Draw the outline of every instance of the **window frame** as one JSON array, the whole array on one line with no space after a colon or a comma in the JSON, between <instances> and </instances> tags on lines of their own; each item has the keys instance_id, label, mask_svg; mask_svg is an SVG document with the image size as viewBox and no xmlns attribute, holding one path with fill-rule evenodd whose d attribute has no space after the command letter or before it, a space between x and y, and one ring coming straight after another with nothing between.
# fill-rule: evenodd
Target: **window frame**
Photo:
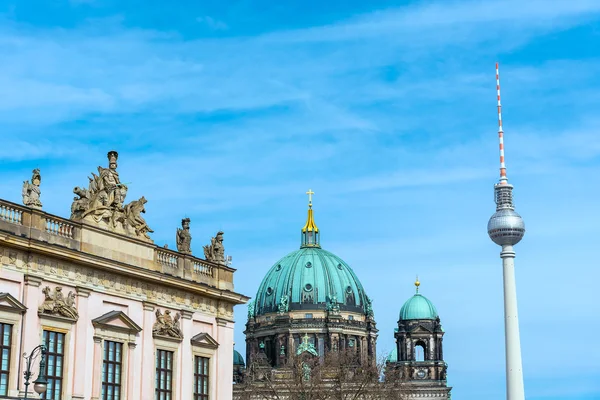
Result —
<instances>
[{"instance_id":1,"label":"window frame","mask_svg":"<svg viewBox=\"0 0 600 400\"><path fill-rule=\"evenodd\" d=\"M155 355L155 400L173 400L174 391L173 388L174 362L176 355L175 351L167 349L156 348ZM166 368L161 368L162 355L166 357L165 362ZM165 372L165 379L161 379L161 372ZM170 353L170 359L167 357ZM162 388L164 384L165 388Z\"/></svg>"},{"instance_id":2,"label":"window frame","mask_svg":"<svg viewBox=\"0 0 600 400\"><path fill-rule=\"evenodd\" d=\"M193 400L209 400L211 387L210 383L211 369L211 357L207 357L202 355L194 354L194 377ZM199 371L199 367L200 364L205 368L201 371ZM205 387L205 392L203 393L202 391ZM206 370L206 374L202 373ZM206 385L202 384L206 381Z\"/></svg>"},{"instance_id":3,"label":"window frame","mask_svg":"<svg viewBox=\"0 0 600 400\"><path fill-rule=\"evenodd\" d=\"M10 385L10 379L11 361L13 341L13 336L14 324L4 322L0 320L0 380L4 375L6 384L5 392L2 392L0 386L0 396L8 396ZM8 343L6 346L4 343L4 335L7 330L9 332L8 337ZM5 349L7 354L5 362L7 366L6 370L1 367L4 361Z\"/></svg>"},{"instance_id":4,"label":"window frame","mask_svg":"<svg viewBox=\"0 0 600 400\"><path fill-rule=\"evenodd\" d=\"M122 396L123 387L122 383L123 379L124 362L125 354L123 353L124 343L118 341L105 339L103 343L102 372L101 387L100 400L120 400ZM110 360L110 348L111 344L114 345L114 360ZM110 382L109 369L111 365L113 366L112 373L112 382ZM119 369L119 376L118 383L116 377L117 373L117 369ZM111 397L109 388L112 388L112 395ZM117 354L119 354L119 358L117 361ZM119 348L120 352L117 352L117 348Z\"/></svg>"},{"instance_id":5,"label":"window frame","mask_svg":"<svg viewBox=\"0 0 600 400\"><path fill-rule=\"evenodd\" d=\"M45 374L48 381L48 388L55 389L57 380L60 382L60 390L58 393L58 397L55 396L55 390L51 391L47 390L40 396L40 399L47 400L62 400L65 387L65 379L64 372L65 360L67 357L66 351L67 345L67 332L50 329L43 329L42 334L42 340L46 348L46 353ZM62 334L62 352L58 352L58 337ZM50 358L54 356L53 374L50 374ZM50 339L52 335L56 336L53 349L50 345ZM56 375L57 369L57 361L60 357L60 375ZM52 396L48 397L51 392Z\"/></svg>"}]
</instances>

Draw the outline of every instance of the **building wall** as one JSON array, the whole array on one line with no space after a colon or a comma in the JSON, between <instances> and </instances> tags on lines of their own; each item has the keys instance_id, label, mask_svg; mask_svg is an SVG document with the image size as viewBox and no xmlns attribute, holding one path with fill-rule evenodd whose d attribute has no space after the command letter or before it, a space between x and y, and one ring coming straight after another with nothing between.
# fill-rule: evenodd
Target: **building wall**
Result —
<instances>
[{"instance_id":1,"label":"building wall","mask_svg":"<svg viewBox=\"0 0 600 400\"><path fill-rule=\"evenodd\" d=\"M54 330L65 334L65 350L62 399L99 399L102 383L103 350L107 339L123 343L121 400L155 399L156 349L174 351L172 399L193 400L194 356L209 357L209 399L228 400L232 398L233 322L233 305L245 302L247 298L232 291L233 270L170 251L168 267L156 262L158 253L165 254L167 250L82 225L76 225L68 242L42 230L34 235L24 227L38 214L44 219L49 215L8 204L26 215L8 222L3 216L2 206L7 202L0 201L0 283L0 294L8 293L27 310L22 310L8 301L0 302L0 322L13 324L8 396L23 395L25 363L20 355L30 352L42 342L43 330ZM79 315L75 322L58 315L41 313L37 311L44 302L45 295L42 291L46 286L54 294L56 287L61 287L65 298L71 292L75 294L75 306ZM183 338L153 335L157 309L164 314L168 309L172 315L181 314L180 325ZM211 269L210 275L203 273L202 280L194 278L194 270L185 266L199 264ZM121 312L125 316L93 323L96 319L114 311ZM33 365L33 381L38 375L38 360ZM32 384L29 388L29 398L35 398ZM85 243L85 237L92 238L93 243ZM165 273L165 267L173 268L170 274Z\"/></svg>"}]
</instances>

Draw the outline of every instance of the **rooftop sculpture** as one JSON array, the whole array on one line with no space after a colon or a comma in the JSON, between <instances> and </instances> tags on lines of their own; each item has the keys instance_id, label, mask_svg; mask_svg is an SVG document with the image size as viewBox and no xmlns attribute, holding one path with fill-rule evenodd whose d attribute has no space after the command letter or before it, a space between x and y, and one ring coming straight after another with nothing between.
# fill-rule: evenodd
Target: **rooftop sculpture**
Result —
<instances>
[{"instance_id":1,"label":"rooftop sculpture","mask_svg":"<svg viewBox=\"0 0 600 400\"><path fill-rule=\"evenodd\" d=\"M215 237L211 238L211 244L203 247L206 260L215 262L221 264L225 265L226 264L224 252L223 240L223 236L224 232L219 231Z\"/></svg>"},{"instance_id":2,"label":"rooftop sculpture","mask_svg":"<svg viewBox=\"0 0 600 400\"><path fill-rule=\"evenodd\" d=\"M125 184L121 183L117 167L118 152L111 151L107 153L109 168L98 167L98 175L92 173L92 178L88 177L89 181L88 188L74 187L73 192L79 197L75 197L71 207L71 219L80 222L85 222L118 233L148 241L152 241L148 234L153 232L140 214L145 213L145 204L147 200L142 196L139 200L135 200L125 206L124 203L128 188Z\"/></svg>"},{"instance_id":3,"label":"rooftop sculpture","mask_svg":"<svg viewBox=\"0 0 600 400\"><path fill-rule=\"evenodd\" d=\"M192 238L190 232L190 218L183 218L181 224L182 222L182 229L178 228L176 233L176 237L177 249L180 253L188 254L192 254L191 247L191 242Z\"/></svg>"},{"instance_id":4,"label":"rooftop sculpture","mask_svg":"<svg viewBox=\"0 0 600 400\"><path fill-rule=\"evenodd\" d=\"M40 200L41 191L40 189L41 179L40 170L36 168L32 172L31 184L29 181L24 181L22 190L23 204L29 207L40 209L42 208L42 204Z\"/></svg>"}]
</instances>

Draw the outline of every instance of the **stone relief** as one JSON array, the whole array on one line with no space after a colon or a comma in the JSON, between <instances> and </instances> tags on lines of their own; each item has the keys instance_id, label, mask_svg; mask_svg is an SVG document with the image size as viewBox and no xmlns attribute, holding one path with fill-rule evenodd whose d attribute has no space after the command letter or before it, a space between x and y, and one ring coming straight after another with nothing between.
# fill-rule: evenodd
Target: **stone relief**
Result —
<instances>
[{"instance_id":1,"label":"stone relief","mask_svg":"<svg viewBox=\"0 0 600 400\"><path fill-rule=\"evenodd\" d=\"M33 208L40 209L42 208L42 204L40 200L41 192L40 188L41 180L40 170L36 168L32 172L31 184L29 181L24 181L22 190L23 204L26 206Z\"/></svg>"},{"instance_id":2,"label":"stone relief","mask_svg":"<svg viewBox=\"0 0 600 400\"><path fill-rule=\"evenodd\" d=\"M60 286L55 287L53 295L50 288L47 285L42 291L45 296L44 302L38 309L39 313L54 315L58 315L75 320L78 320L78 313L75 304L75 298L76 296L74 292L70 291L65 300L64 295Z\"/></svg>"},{"instance_id":3,"label":"stone relief","mask_svg":"<svg viewBox=\"0 0 600 400\"><path fill-rule=\"evenodd\" d=\"M152 329L153 335L173 337L179 339L183 339L183 334L182 334L179 321L181 317L181 313L177 313L174 318L170 316L170 311L167 309L163 315L158 308L155 313L156 317L156 321L154 324Z\"/></svg>"},{"instance_id":4,"label":"stone relief","mask_svg":"<svg viewBox=\"0 0 600 400\"><path fill-rule=\"evenodd\" d=\"M180 253L187 254L192 254L191 247L191 242L192 238L190 232L190 218L184 218L181 223L183 228L178 228L176 233L176 237L177 249Z\"/></svg>"},{"instance_id":5,"label":"stone relief","mask_svg":"<svg viewBox=\"0 0 600 400\"><path fill-rule=\"evenodd\" d=\"M144 204L148 201L143 197L124 206L125 198L128 190L127 185L121 182L117 170L118 153L114 150L107 153L109 168L98 167L98 175L92 173L92 178L88 177L89 182L88 188L74 187L73 192L79 197L75 197L71 207L71 219L79 222L84 221L108 230L148 241L152 241L148 235L151 231L141 214L145 212Z\"/></svg>"},{"instance_id":6,"label":"stone relief","mask_svg":"<svg viewBox=\"0 0 600 400\"><path fill-rule=\"evenodd\" d=\"M70 286L75 284L79 284L86 287L97 287L111 294L120 295L129 287L131 292L130 296L136 296L143 300L160 301L178 308L187 307L194 311L205 312L229 319L233 318L233 305L225 304L225 311L218 314L216 301L184 291L170 289L173 295L167 295L164 286L152 283L142 282L138 279L94 270L83 266L66 263L59 264L63 270L62 276L51 272L51 261L43 258L35 260L33 256L23 253L0 247L0 251L5 255L0 263L22 271L36 269L39 276L47 275L61 280Z\"/></svg>"},{"instance_id":7,"label":"stone relief","mask_svg":"<svg viewBox=\"0 0 600 400\"><path fill-rule=\"evenodd\" d=\"M203 247L206 260L216 262L222 264L226 264L224 255L223 236L224 232L219 231L215 237L211 238L211 244Z\"/></svg>"}]
</instances>

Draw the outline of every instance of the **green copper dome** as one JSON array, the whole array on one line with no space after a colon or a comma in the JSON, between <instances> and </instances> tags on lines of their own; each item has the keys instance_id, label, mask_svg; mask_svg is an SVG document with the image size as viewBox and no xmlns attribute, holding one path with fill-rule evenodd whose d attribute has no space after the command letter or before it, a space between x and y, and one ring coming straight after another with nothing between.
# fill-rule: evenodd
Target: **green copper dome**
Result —
<instances>
[{"instance_id":1,"label":"green copper dome","mask_svg":"<svg viewBox=\"0 0 600 400\"><path fill-rule=\"evenodd\" d=\"M415 295L405 302L400 311L399 320L435 319L439 316L434 305L424 296L418 293L415 294Z\"/></svg>"},{"instance_id":2,"label":"green copper dome","mask_svg":"<svg viewBox=\"0 0 600 400\"><path fill-rule=\"evenodd\" d=\"M312 196L313 192L309 189L309 207L307 221L301 232L302 236L301 248L288 254L273 265L264 278L255 297L253 316L276 312L283 313L294 310L315 310L338 309L342 311L352 311L372 316L371 301L366 295L362 285L350 267L339 257L321 248L320 243L320 232L314 221L312 206Z\"/></svg>"},{"instance_id":3,"label":"green copper dome","mask_svg":"<svg viewBox=\"0 0 600 400\"><path fill-rule=\"evenodd\" d=\"M259 287L255 300L255 315L259 315L278 311L280 304L285 312L292 310L325 310L329 303L337 303L342 310L366 313L370 310L370 303L360 282L350 267L339 257L319 247L304 247L292 252L281 259L270 269Z\"/></svg>"},{"instance_id":4,"label":"green copper dome","mask_svg":"<svg viewBox=\"0 0 600 400\"><path fill-rule=\"evenodd\" d=\"M245 363L243 358L239 352L234 349L233 356L233 365L236 366L245 366Z\"/></svg>"}]
</instances>

